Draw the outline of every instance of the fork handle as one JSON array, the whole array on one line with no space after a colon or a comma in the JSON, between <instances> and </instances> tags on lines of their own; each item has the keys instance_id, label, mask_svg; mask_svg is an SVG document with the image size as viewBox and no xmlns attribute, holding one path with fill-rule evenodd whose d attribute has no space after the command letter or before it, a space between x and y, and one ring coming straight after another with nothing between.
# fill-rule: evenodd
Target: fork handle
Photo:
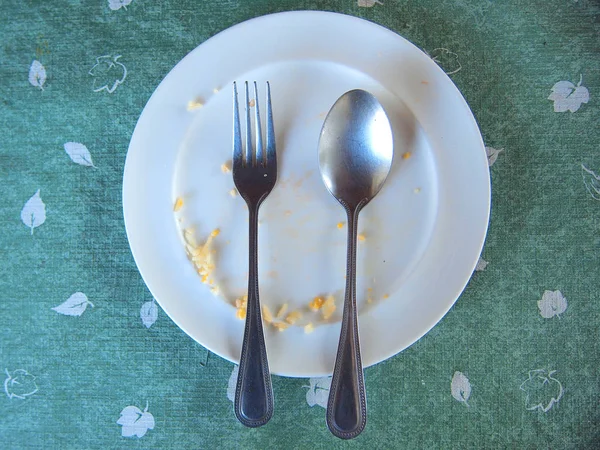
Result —
<instances>
[{"instance_id":1,"label":"fork handle","mask_svg":"<svg viewBox=\"0 0 600 450\"><path fill-rule=\"evenodd\" d=\"M260 309L258 282L258 205L254 206L248 204L249 214L249 267L247 313L236 389L234 406L236 416L241 423L248 427L258 427L267 423L273 415L273 396L271 378L269 370Z\"/></svg>"},{"instance_id":2,"label":"fork handle","mask_svg":"<svg viewBox=\"0 0 600 450\"><path fill-rule=\"evenodd\" d=\"M366 399L363 370L360 352L356 300L356 251L358 216L361 208L360 204L354 208L347 208L348 220L347 266L346 289L340 337L327 406L327 424L332 434L342 439L351 439L359 435L365 427L367 418L366 407Z\"/></svg>"}]
</instances>

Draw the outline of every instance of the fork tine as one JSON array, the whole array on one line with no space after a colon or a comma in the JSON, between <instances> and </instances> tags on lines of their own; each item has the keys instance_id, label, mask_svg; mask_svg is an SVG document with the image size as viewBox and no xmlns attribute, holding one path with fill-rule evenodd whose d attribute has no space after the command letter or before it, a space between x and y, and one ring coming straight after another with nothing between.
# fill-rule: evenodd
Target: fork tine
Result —
<instances>
[{"instance_id":1,"label":"fork tine","mask_svg":"<svg viewBox=\"0 0 600 450\"><path fill-rule=\"evenodd\" d=\"M236 81L233 84L233 166L242 166L244 162L242 151L242 143L240 127L240 123L238 103L238 95Z\"/></svg>"},{"instance_id":2,"label":"fork tine","mask_svg":"<svg viewBox=\"0 0 600 450\"><path fill-rule=\"evenodd\" d=\"M256 144L256 161L257 165L264 166L265 164L264 152L262 140L262 129L261 125L259 108L258 93L257 84L255 81L254 84L255 112L255 122Z\"/></svg>"},{"instance_id":3,"label":"fork tine","mask_svg":"<svg viewBox=\"0 0 600 450\"><path fill-rule=\"evenodd\" d=\"M267 81L266 85L267 89L267 97L266 112L267 116L266 131L266 165L276 164L276 148L274 127L273 118L271 99L270 83Z\"/></svg>"},{"instance_id":4,"label":"fork tine","mask_svg":"<svg viewBox=\"0 0 600 450\"><path fill-rule=\"evenodd\" d=\"M245 100L246 128L246 156L245 160L247 165L251 166L251 167L255 165L255 157L252 142L251 126L250 109L250 102L248 86L248 82L246 80L245 85Z\"/></svg>"}]
</instances>

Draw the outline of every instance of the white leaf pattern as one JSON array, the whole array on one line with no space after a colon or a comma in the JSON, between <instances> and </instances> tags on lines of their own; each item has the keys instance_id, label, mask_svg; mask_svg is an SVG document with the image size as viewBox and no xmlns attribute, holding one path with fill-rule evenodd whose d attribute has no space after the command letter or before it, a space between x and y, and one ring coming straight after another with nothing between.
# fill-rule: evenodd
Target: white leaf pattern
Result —
<instances>
[{"instance_id":1,"label":"white leaf pattern","mask_svg":"<svg viewBox=\"0 0 600 450\"><path fill-rule=\"evenodd\" d=\"M565 111L575 112L580 108L583 103L588 103L590 97L588 89L581 85L582 81L582 76L581 74L579 82L576 86L569 81L558 81L552 88L552 92L548 98L548 100L554 101L554 111L557 112L567 112Z\"/></svg>"},{"instance_id":2,"label":"white leaf pattern","mask_svg":"<svg viewBox=\"0 0 600 450\"><path fill-rule=\"evenodd\" d=\"M469 406L467 402L469 400L471 393L471 387L470 383L468 379L462 372L456 371L453 376L451 383L451 391L452 397L458 401L463 403L467 406Z\"/></svg>"},{"instance_id":3,"label":"white leaf pattern","mask_svg":"<svg viewBox=\"0 0 600 450\"><path fill-rule=\"evenodd\" d=\"M38 61L34 60L30 66L29 75L28 79L29 79L30 84L43 90L43 86L46 80L47 76L46 71L43 65Z\"/></svg>"},{"instance_id":4,"label":"white leaf pattern","mask_svg":"<svg viewBox=\"0 0 600 450\"><path fill-rule=\"evenodd\" d=\"M51 309L58 313L69 316L81 316L86 309L88 305L94 308L94 305L90 302L85 294L81 292L77 292L72 295L63 303Z\"/></svg>"},{"instance_id":5,"label":"white leaf pattern","mask_svg":"<svg viewBox=\"0 0 600 450\"><path fill-rule=\"evenodd\" d=\"M485 147L488 160L488 166L491 167L496 161L498 157L498 155L505 149L497 149L490 147Z\"/></svg>"},{"instance_id":6,"label":"white leaf pattern","mask_svg":"<svg viewBox=\"0 0 600 450\"><path fill-rule=\"evenodd\" d=\"M127 6L134 0L108 0L109 8L114 11L118 10L121 8L127 9L126 6Z\"/></svg>"},{"instance_id":7,"label":"white leaf pattern","mask_svg":"<svg viewBox=\"0 0 600 450\"><path fill-rule=\"evenodd\" d=\"M544 318L551 318L555 316L561 317L559 316L566 311L568 305L567 300L559 290L553 291L545 290L542 297L537 303L538 307L540 311L540 315Z\"/></svg>"},{"instance_id":8,"label":"white leaf pattern","mask_svg":"<svg viewBox=\"0 0 600 450\"><path fill-rule=\"evenodd\" d=\"M136 436L139 438L143 437L148 431L154 429L155 425L155 421L153 415L148 412L148 404L146 404L146 408L142 411L138 408L134 406L128 406L123 409L120 414L120 418L116 422L123 427L121 431L123 437L131 437Z\"/></svg>"},{"instance_id":9,"label":"white leaf pattern","mask_svg":"<svg viewBox=\"0 0 600 450\"><path fill-rule=\"evenodd\" d=\"M44 223L46 219L45 205L40 196L40 189L38 189L34 195L26 202L21 212L21 220L31 231L32 236L33 234L34 228L38 227Z\"/></svg>"},{"instance_id":10,"label":"white leaf pattern","mask_svg":"<svg viewBox=\"0 0 600 450\"><path fill-rule=\"evenodd\" d=\"M482 258L480 257L476 265L475 270L476 271L484 271L487 266L489 263Z\"/></svg>"},{"instance_id":11,"label":"white leaf pattern","mask_svg":"<svg viewBox=\"0 0 600 450\"><path fill-rule=\"evenodd\" d=\"M520 386L520 390L526 393L525 405L527 410L540 410L546 413L556 404L558 404L562 397L564 392L562 385L553 375L556 371L547 371L544 369L537 369L529 372L528 377Z\"/></svg>"},{"instance_id":12,"label":"white leaf pattern","mask_svg":"<svg viewBox=\"0 0 600 450\"><path fill-rule=\"evenodd\" d=\"M91 155L89 151L85 145L80 143L74 142L68 142L64 144L65 152L69 155L70 159L77 164L86 166L90 166L96 168L93 163Z\"/></svg>"},{"instance_id":13,"label":"white leaf pattern","mask_svg":"<svg viewBox=\"0 0 600 450\"><path fill-rule=\"evenodd\" d=\"M14 370L11 375L7 369L5 369L7 377L4 382L4 390L9 399L16 398L23 399L34 394L38 391L38 387L35 381L36 377L30 374L25 370L21 369Z\"/></svg>"},{"instance_id":14,"label":"white leaf pattern","mask_svg":"<svg viewBox=\"0 0 600 450\"><path fill-rule=\"evenodd\" d=\"M234 402L238 375L239 371L239 366L235 365L231 374L228 382L227 393L227 398L232 402Z\"/></svg>"},{"instance_id":15,"label":"white leaf pattern","mask_svg":"<svg viewBox=\"0 0 600 450\"><path fill-rule=\"evenodd\" d=\"M600 176L593 171L582 164L582 173L584 184L589 194L596 200L600 201Z\"/></svg>"},{"instance_id":16,"label":"white leaf pattern","mask_svg":"<svg viewBox=\"0 0 600 450\"><path fill-rule=\"evenodd\" d=\"M307 404L311 407L318 405L326 409L331 385L332 377L322 377L320 378L312 378L309 380L310 386L302 386L308 388L306 395Z\"/></svg>"},{"instance_id":17,"label":"white leaf pattern","mask_svg":"<svg viewBox=\"0 0 600 450\"><path fill-rule=\"evenodd\" d=\"M458 54L455 53L445 48L436 48L431 52L430 56L444 71L447 75L452 75L457 73L463 68L459 60Z\"/></svg>"},{"instance_id":18,"label":"white leaf pattern","mask_svg":"<svg viewBox=\"0 0 600 450\"><path fill-rule=\"evenodd\" d=\"M377 0L358 0L357 3L358 7L365 7L369 8L374 6L376 4L383 5L383 3Z\"/></svg>"},{"instance_id":19,"label":"white leaf pattern","mask_svg":"<svg viewBox=\"0 0 600 450\"><path fill-rule=\"evenodd\" d=\"M158 309L157 305L154 300L152 300L143 304L140 311L140 317L142 321L146 328L150 328L156 321L158 317Z\"/></svg>"},{"instance_id":20,"label":"white leaf pattern","mask_svg":"<svg viewBox=\"0 0 600 450\"><path fill-rule=\"evenodd\" d=\"M127 70L125 66L118 61L121 55L112 56L110 55L105 55L96 58L96 64L90 69L89 74L94 77L93 84L93 92L99 92L104 90L112 94L117 88L121 84L124 82L127 76Z\"/></svg>"}]
</instances>

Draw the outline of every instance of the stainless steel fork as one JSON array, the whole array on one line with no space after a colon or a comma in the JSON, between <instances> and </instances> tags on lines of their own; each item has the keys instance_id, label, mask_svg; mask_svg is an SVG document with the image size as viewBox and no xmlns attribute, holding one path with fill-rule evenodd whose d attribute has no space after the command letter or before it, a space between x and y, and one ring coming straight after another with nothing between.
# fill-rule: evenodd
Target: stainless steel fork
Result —
<instances>
[{"instance_id":1,"label":"stainless steel fork","mask_svg":"<svg viewBox=\"0 0 600 450\"><path fill-rule=\"evenodd\" d=\"M258 427L267 423L273 415L273 395L263 331L259 297L258 274L258 217L259 207L274 187L277 176L277 160L271 102L270 86L267 81L266 112L267 116L266 127L266 153L263 147L257 85L254 81L254 99L249 99L248 82L245 82L245 109L246 133L245 152L243 151L238 104L237 84L233 83L233 177L235 185L241 196L247 203L249 214L249 265L247 310L234 405L236 415L239 421L249 427ZM254 104L256 153L253 149L250 112L252 100Z\"/></svg>"}]
</instances>

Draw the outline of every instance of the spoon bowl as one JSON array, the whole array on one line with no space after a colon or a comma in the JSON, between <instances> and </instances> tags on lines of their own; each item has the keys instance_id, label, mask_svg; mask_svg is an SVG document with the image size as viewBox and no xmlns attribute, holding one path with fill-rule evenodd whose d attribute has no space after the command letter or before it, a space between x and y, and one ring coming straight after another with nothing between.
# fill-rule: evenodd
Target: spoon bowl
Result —
<instances>
[{"instance_id":1,"label":"spoon bowl","mask_svg":"<svg viewBox=\"0 0 600 450\"><path fill-rule=\"evenodd\" d=\"M359 201L370 201L381 189L390 171L393 158L393 138L390 122L382 106L373 95L363 90L352 90L340 97L327 115L321 133L319 144L319 161L322 178L327 188L338 201L351 207L356 206Z\"/></svg>"},{"instance_id":2,"label":"spoon bowl","mask_svg":"<svg viewBox=\"0 0 600 450\"><path fill-rule=\"evenodd\" d=\"M373 95L363 90L352 90L341 96L334 105L325 119L319 142L319 162L323 180L330 193L344 206L348 219L348 241L346 279L346 288L340 337L327 408L327 425L334 435L343 439L350 439L360 435L366 424L366 399L359 341L356 301L356 247L359 212L381 189L390 171L393 158L393 139L391 125L383 107Z\"/></svg>"}]
</instances>

